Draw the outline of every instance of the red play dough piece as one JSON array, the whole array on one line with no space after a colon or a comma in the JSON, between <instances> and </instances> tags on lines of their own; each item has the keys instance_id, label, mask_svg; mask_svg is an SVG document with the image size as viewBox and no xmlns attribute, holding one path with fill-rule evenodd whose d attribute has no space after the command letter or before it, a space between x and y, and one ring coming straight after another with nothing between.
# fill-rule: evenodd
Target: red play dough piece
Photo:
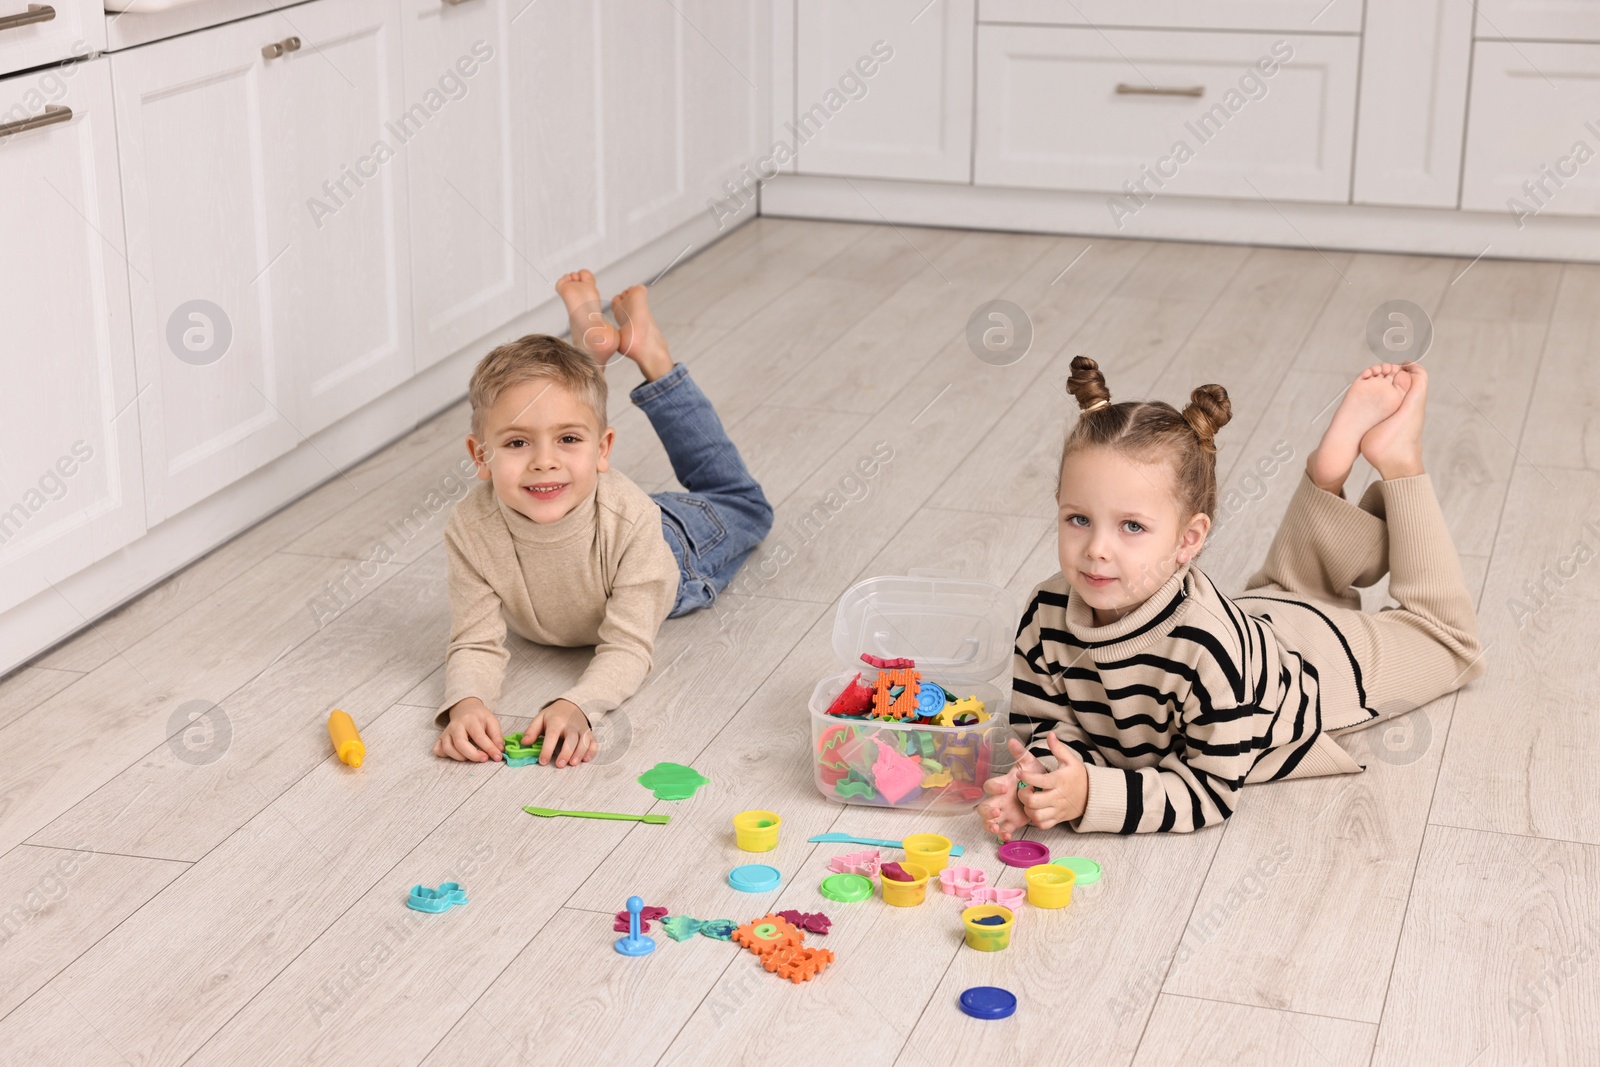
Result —
<instances>
[{"instance_id":1,"label":"red play dough piece","mask_svg":"<svg viewBox=\"0 0 1600 1067\"><path fill-rule=\"evenodd\" d=\"M653 906L645 906L640 913L640 933L645 933L649 931L649 921L662 919L667 916L669 909L665 907ZM616 913L614 926L614 930L618 932L629 932L629 914L626 910Z\"/></svg>"},{"instance_id":2,"label":"red play dough piece","mask_svg":"<svg viewBox=\"0 0 1600 1067\"><path fill-rule=\"evenodd\" d=\"M890 862L880 867L880 873L882 877L898 881L914 881L913 877L907 872L902 867L898 862Z\"/></svg>"},{"instance_id":3,"label":"red play dough piece","mask_svg":"<svg viewBox=\"0 0 1600 1067\"><path fill-rule=\"evenodd\" d=\"M869 665L881 670L888 669L915 669L915 661L908 658L898 658L886 659L863 653L860 658Z\"/></svg>"}]
</instances>

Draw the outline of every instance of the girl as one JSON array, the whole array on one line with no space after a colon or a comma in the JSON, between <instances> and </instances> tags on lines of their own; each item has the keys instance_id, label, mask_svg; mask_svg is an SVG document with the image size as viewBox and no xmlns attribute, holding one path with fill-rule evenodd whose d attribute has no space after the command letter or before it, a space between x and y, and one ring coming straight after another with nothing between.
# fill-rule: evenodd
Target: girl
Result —
<instances>
[{"instance_id":1,"label":"girl","mask_svg":"<svg viewBox=\"0 0 1600 1067\"><path fill-rule=\"evenodd\" d=\"M1444 695L1483 673L1474 608L1421 456L1427 375L1418 364L1369 366L1349 388L1308 465L1261 568L1238 597L1226 598L1192 562L1205 543L1216 498L1214 434L1232 417L1227 392L1219 385L1200 386L1181 413L1165 402L1112 402L1096 361L1078 356L1067 386L1082 412L1065 442L1057 492L1060 573L1039 585L1021 621L1014 656L1013 727L1014 769L987 782L980 813L988 829L1006 841L1025 824L1046 828L1065 822L1078 832L1185 832L1224 821L1233 811L1244 783L1361 770L1331 735L1371 725ZM1341 492L1357 455L1365 456L1382 477L1353 505ZM1372 585L1387 572L1397 608L1366 615L1354 588Z\"/></svg>"}]
</instances>

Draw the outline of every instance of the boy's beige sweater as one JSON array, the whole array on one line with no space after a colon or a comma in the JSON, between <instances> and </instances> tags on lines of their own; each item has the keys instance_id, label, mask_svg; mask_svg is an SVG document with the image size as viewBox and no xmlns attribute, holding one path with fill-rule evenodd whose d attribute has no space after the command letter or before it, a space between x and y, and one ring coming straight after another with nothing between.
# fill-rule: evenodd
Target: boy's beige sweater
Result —
<instances>
[{"instance_id":1,"label":"boy's beige sweater","mask_svg":"<svg viewBox=\"0 0 1600 1067\"><path fill-rule=\"evenodd\" d=\"M466 697L477 697L496 713L531 716L556 699L570 700L594 721L632 695L650 672L655 635L675 602L680 569L662 534L660 507L626 476L613 470L599 473L595 492L554 524L538 524L501 502L488 481L477 484L455 508L443 533L448 559L452 632L447 652L445 694L435 725L446 726L450 708ZM573 686L527 707L497 708L508 652L505 643L506 628L532 642L563 647L595 646L595 657Z\"/></svg>"}]
</instances>

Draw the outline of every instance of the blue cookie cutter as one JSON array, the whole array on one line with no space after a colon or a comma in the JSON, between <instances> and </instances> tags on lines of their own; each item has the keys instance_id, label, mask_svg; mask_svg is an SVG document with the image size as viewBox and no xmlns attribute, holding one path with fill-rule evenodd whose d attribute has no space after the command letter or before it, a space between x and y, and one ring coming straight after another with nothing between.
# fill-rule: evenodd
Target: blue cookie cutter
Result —
<instances>
[{"instance_id":1,"label":"blue cookie cutter","mask_svg":"<svg viewBox=\"0 0 1600 1067\"><path fill-rule=\"evenodd\" d=\"M441 913L456 905L466 905L468 901L465 891L457 882L444 882L436 889L430 889L419 884L412 887L406 905L415 910L430 913Z\"/></svg>"},{"instance_id":2,"label":"blue cookie cutter","mask_svg":"<svg viewBox=\"0 0 1600 1067\"><path fill-rule=\"evenodd\" d=\"M936 685L922 687L917 696L916 700L918 715L924 718L931 718L943 710L946 704L944 690Z\"/></svg>"}]
</instances>

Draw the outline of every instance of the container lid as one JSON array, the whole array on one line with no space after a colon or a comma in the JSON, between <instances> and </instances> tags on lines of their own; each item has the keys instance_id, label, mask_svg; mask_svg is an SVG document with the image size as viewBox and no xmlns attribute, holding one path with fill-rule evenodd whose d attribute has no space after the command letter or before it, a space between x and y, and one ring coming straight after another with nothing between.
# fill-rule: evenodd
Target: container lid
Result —
<instances>
[{"instance_id":1,"label":"container lid","mask_svg":"<svg viewBox=\"0 0 1600 1067\"><path fill-rule=\"evenodd\" d=\"M959 1004L962 1011L972 1017L982 1019L997 1019L1009 1017L1015 1012L1017 1005L1016 997L1008 991L998 987L980 986L967 989L960 995Z\"/></svg>"},{"instance_id":2,"label":"container lid","mask_svg":"<svg viewBox=\"0 0 1600 1067\"><path fill-rule=\"evenodd\" d=\"M946 677L986 682L1009 670L1020 615L1014 599L1005 589L985 582L955 578L946 572L914 571L908 576L877 576L856 584L841 597L835 620L832 645L841 662L853 667L862 667L861 654L915 660L918 670Z\"/></svg>"}]
</instances>

